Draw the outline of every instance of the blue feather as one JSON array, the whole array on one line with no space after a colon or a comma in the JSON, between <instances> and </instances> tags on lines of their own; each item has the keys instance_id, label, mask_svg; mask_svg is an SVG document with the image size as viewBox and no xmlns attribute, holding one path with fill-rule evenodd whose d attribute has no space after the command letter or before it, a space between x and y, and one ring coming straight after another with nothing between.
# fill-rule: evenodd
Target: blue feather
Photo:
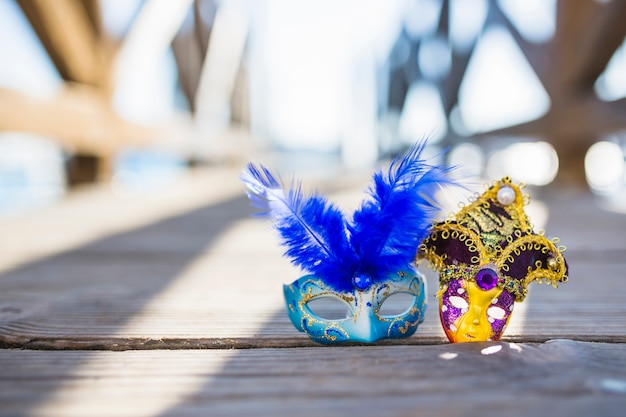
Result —
<instances>
[{"instance_id":1,"label":"blue feather","mask_svg":"<svg viewBox=\"0 0 626 417\"><path fill-rule=\"evenodd\" d=\"M387 173L379 170L373 175L373 186L368 190L371 198L365 201L354 214L351 225L349 225L350 241L360 260L357 273L369 275L374 282L386 279L387 275L402 269L415 258L417 249L422 240L427 236L438 209L432 198L438 186L451 183L447 176L450 169L440 165L432 165L422 156L427 142L421 142L411 147L403 157L393 161Z\"/></svg>"},{"instance_id":2,"label":"blue feather","mask_svg":"<svg viewBox=\"0 0 626 417\"><path fill-rule=\"evenodd\" d=\"M286 248L285 255L296 265L310 273L323 277L326 283L338 291L348 291L352 289L352 279L358 264L358 259L348 240L346 222L341 211L319 194L304 197L300 185L293 183L285 193L282 183L263 166L257 168L254 164L249 164L242 174L241 179L248 188L247 193L252 205L261 211L256 215L271 217L281 237L281 242Z\"/></svg>"},{"instance_id":3,"label":"blue feather","mask_svg":"<svg viewBox=\"0 0 626 417\"><path fill-rule=\"evenodd\" d=\"M346 222L340 210L317 193L310 196L303 195L300 184L292 183L286 192L281 182L264 167L249 164L242 174L241 179L247 187L251 204L261 210L256 215L271 217L281 237L281 242L286 248L285 254L298 267L322 278L326 284L340 292L351 292L362 278L369 277L372 283L384 281L388 275L403 269L414 260L419 245L429 232L438 209L433 197L439 186L453 183L447 176L451 168L430 163L423 157L426 141L413 145L403 157L395 159L386 173L379 169L373 176L373 183L369 191L370 196L353 215L351 223ZM354 276L361 279L353 282Z\"/></svg>"}]
</instances>

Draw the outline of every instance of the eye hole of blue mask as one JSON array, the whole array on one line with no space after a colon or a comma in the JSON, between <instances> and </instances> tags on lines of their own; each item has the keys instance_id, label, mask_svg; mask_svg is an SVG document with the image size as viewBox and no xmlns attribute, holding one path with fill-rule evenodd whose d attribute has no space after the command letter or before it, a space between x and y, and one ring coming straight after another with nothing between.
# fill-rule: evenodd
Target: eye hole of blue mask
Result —
<instances>
[{"instance_id":1,"label":"eye hole of blue mask","mask_svg":"<svg viewBox=\"0 0 626 417\"><path fill-rule=\"evenodd\" d=\"M320 318L326 320L342 320L352 316L349 305L343 300L337 297L329 296L322 296L311 300L306 304L309 310Z\"/></svg>"},{"instance_id":2,"label":"eye hole of blue mask","mask_svg":"<svg viewBox=\"0 0 626 417\"><path fill-rule=\"evenodd\" d=\"M416 298L413 294L402 292L391 294L391 295L384 300L382 302L378 312L378 316L387 318L406 315L413 306Z\"/></svg>"}]
</instances>

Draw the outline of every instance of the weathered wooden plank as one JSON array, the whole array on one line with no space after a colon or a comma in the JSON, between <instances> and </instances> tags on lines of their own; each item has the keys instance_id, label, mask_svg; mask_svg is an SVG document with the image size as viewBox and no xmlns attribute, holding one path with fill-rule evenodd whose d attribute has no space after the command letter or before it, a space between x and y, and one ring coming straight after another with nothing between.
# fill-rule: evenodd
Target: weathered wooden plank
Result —
<instances>
[{"instance_id":1,"label":"weathered wooden plank","mask_svg":"<svg viewBox=\"0 0 626 417\"><path fill-rule=\"evenodd\" d=\"M430 346L399 346L229 350L98 352L53 352L0 350L0 401L3 415L38 416L181 416L236 415L276 416L280 415L375 416L462 416L466 415L505 416L545 415L570 417L600 415L607 417L622 416L626 401L626 346L622 345L555 340L544 344L476 343Z\"/></svg>"},{"instance_id":2,"label":"weathered wooden plank","mask_svg":"<svg viewBox=\"0 0 626 417\"><path fill-rule=\"evenodd\" d=\"M73 191L56 204L42 209L0 219L0 271L15 269L20 265L83 248L83 252L92 252L91 258L99 256L108 242L125 254L129 254L131 244L136 250L147 254L156 249L179 252L198 247L194 240L206 233L207 229L196 229L194 223L197 219L192 212L201 208L220 204L232 199L242 199L243 187L238 180L239 170L235 168L194 169L190 174L164 181L159 186L135 187L125 187L122 182L115 181ZM178 232L179 240L175 241L169 235L169 230L161 230L166 235L154 236L161 229L150 226L164 219L182 216L189 213ZM139 231L146 227L145 232L133 234L124 232ZM89 261L90 256L86 253L83 264ZM89 242L99 242L97 246L89 246ZM123 248L119 246L123 241L127 246ZM112 241L105 238L116 236ZM186 242L188 246L180 246Z\"/></svg>"},{"instance_id":3,"label":"weathered wooden plank","mask_svg":"<svg viewBox=\"0 0 626 417\"><path fill-rule=\"evenodd\" d=\"M2 343L6 346L52 349L147 349L174 348L208 348L266 346L313 346L303 334L296 332L287 319L280 297L280 282L268 288L252 285L247 288L237 285L231 290L220 288L219 284L181 285L181 291L158 293L155 288L139 286L129 278L126 290L120 281L110 286L100 285L81 286L80 291L67 286L64 297L54 297L11 293L0 298L3 312L0 333ZM557 291L547 288L535 288L526 302L519 305L505 334L505 341L542 341L556 337L566 337L580 340L625 342L623 294L611 292L618 283L616 278L611 286L603 288L595 282L572 281ZM439 324L434 296L434 285L431 285L430 308L425 321L413 337L392 343L409 344L445 343ZM619 264L613 271L591 267L583 272L591 277L598 273L616 276L625 266Z\"/></svg>"},{"instance_id":4,"label":"weathered wooden plank","mask_svg":"<svg viewBox=\"0 0 626 417\"><path fill-rule=\"evenodd\" d=\"M251 212L235 171L215 173L209 194L209 177L177 193L164 193L160 198L134 199L127 201L100 199L90 200L83 209L60 210L48 221L44 217L25 217L19 221L2 224L0 252L7 269L0 276L0 342L5 346L45 349L124 349L310 346L308 339L292 327L283 311L282 286L301 275L282 255L269 223L247 217ZM626 261L625 216L599 211L590 196L553 192L543 197L549 212L548 230L570 248L567 253L571 271L571 281L555 290L546 286L533 285L527 301L518 305L504 338L511 341L542 341L553 338L570 338L579 340L625 342L626 334L623 318L626 313L626 291L621 283ZM437 278L427 270L430 308L424 322L413 337L392 343L426 344L447 342L438 322L436 299ZM352 207L362 197L360 184L351 186L331 196L345 207ZM30 263L25 256L30 254L44 257ZM98 213L108 213L99 222L92 221ZM169 201L174 194L188 203ZM208 191L204 197L196 195L203 187ZM12 258L22 260L10 268ZM77 224L67 228L73 218Z\"/></svg>"}]
</instances>

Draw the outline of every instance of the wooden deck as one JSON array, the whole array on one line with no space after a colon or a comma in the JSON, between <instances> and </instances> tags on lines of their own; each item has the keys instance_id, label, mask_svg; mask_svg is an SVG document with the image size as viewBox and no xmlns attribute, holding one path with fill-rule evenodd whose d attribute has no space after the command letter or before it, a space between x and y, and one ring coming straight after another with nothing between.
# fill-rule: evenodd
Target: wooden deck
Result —
<instances>
[{"instance_id":1,"label":"wooden deck","mask_svg":"<svg viewBox=\"0 0 626 417\"><path fill-rule=\"evenodd\" d=\"M281 286L300 275L283 257L269 223L253 218L235 169L216 168L170 185L158 193L122 194L105 187L78 192L51 208L0 221L0 416L277 416L281 415L438 416L624 416L626 405L626 215L602 210L592 196L581 191L548 189L533 197L534 203L547 209L549 235L561 237L570 267L570 281L556 290L546 285L533 285L528 299L518 306L502 342L447 344L436 314L436 275L427 271L430 307L426 319L412 338L369 346L320 347L293 328L284 312ZM354 208L368 179L352 177L319 185L344 207Z\"/></svg>"}]
</instances>

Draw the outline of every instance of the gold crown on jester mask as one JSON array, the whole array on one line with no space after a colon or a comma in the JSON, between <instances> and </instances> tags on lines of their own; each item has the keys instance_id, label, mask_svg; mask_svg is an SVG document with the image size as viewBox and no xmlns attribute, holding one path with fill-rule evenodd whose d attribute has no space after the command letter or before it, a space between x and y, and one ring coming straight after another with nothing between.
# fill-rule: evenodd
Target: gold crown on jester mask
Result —
<instances>
[{"instance_id":1,"label":"gold crown on jester mask","mask_svg":"<svg viewBox=\"0 0 626 417\"><path fill-rule=\"evenodd\" d=\"M527 215L524 211L524 205L529 202L529 197L521 192L522 185L514 185L508 176L495 183L468 205L463 207L455 216L433 226L430 236L425 239L419 248L418 259L426 258L440 274L440 285L443 287L453 280L462 279L466 281L473 281L481 288L485 290L496 286L508 292L518 301L523 301L528 292L528 285L534 281L540 283L544 281L557 287L559 282L566 282L568 278L568 267L563 255L565 248L558 245L559 238L548 239L542 231L535 233Z\"/></svg>"}]
</instances>

